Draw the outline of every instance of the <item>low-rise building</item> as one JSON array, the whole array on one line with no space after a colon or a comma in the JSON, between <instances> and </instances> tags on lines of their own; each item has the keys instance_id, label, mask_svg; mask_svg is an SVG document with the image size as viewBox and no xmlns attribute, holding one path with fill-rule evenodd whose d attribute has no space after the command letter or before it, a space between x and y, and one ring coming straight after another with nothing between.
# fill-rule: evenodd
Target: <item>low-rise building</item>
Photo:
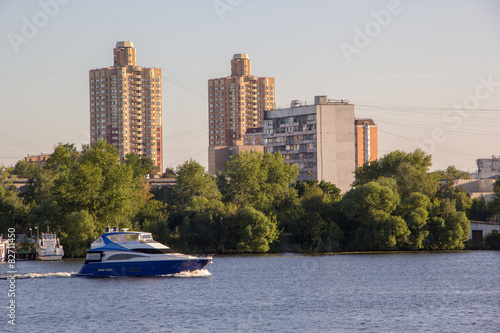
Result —
<instances>
[{"instance_id":1,"label":"low-rise building","mask_svg":"<svg viewBox=\"0 0 500 333\"><path fill-rule=\"evenodd\" d=\"M469 239L473 239L472 240L477 243L481 243L483 241L484 237L493 232L500 232L500 221L497 217L492 219L488 219L488 221L476 221L470 220L470 232Z\"/></svg>"},{"instance_id":2,"label":"low-rise building","mask_svg":"<svg viewBox=\"0 0 500 333\"><path fill-rule=\"evenodd\" d=\"M472 199L477 198L484 197L485 201L488 202L492 201L496 197L493 189L496 179L454 179L454 186L460 186L464 188Z\"/></svg>"},{"instance_id":3,"label":"low-rise building","mask_svg":"<svg viewBox=\"0 0 500 333\"><path fill-rule=\"evenodd\" d=\"M34 163L38 166L43 165L51 155L52 154L41 154L37 155L29 155L23 159L29 163Z\"/></svg>"}]
</instances>

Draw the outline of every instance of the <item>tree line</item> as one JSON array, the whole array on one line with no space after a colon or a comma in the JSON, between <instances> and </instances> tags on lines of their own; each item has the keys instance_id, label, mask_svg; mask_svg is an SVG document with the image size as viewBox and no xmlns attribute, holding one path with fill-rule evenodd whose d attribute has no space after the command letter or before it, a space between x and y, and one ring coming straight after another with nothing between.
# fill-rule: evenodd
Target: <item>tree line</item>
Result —
<instances>
[{"instance_id":1,"label":"tree line","mask_svg":"<svg viewBox=\"0 0 500 333\"><path fill-rule=\"evenodd\" d=\"M177 186L151 189L145 175L154 172L154 164L150 159L131 154L120 162L118 150L102 141L92 145L83 146L80 153L73 144L58 144L43 167L20 161L13 168L2 168L0 192L0 231L5 233L8 227L49 229L59 234L67 256L78 257L84 256L92 241L108 226L153 232L155 239L179 251L201 253L289 251L313 251L451 250L464 248L469 236L469 218L476 219L485 216L498 216L499 199L488 205L481 199L471 200L463 188L452 187L452 179L467 175L453 167L430 174L431 156L419 150L410 153L394 151L357 169L352 189L343 195L335 185L324 181L296 181L298 170L285 162L280 154L245 152L234 156L216 176L209 175L197 161L189 160L175 168L167 168L166 173L177 180ZM28 178L24 191L19 194L8 180L11 175ZM495 192L500 198L500 183L496 182ZM498 239L490 237L491 249Z\"/></svg>"}]
</instances>

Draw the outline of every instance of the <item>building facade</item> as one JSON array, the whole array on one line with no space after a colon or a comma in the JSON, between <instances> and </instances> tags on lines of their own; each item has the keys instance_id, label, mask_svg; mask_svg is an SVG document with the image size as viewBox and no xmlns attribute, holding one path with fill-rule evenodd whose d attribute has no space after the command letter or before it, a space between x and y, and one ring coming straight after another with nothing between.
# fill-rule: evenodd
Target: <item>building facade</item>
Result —
<instances>
[{"instance_id":1,"label":"building facade","mask_svg":"<svg viewBox=\"0 0 500 333\"><path fill-rule=\"evenodd\" d=\"M51 155L52 154L42 154L38 155L29 155L23 159L29 163L33 163L39 166L43 165Z\"/></svg>"},{"instance_id":2,"label":"building facade","mask_svg":"<svg viewBox=\"0 0 500 333\"><path fill-rule=\"evenodd\" d=\"M500 157L494 155L490 158L486 158L478 159L476 161L478 168L478 174L479 178L483 179L487 178L496 177L500 174Z\"/></svg>"},{"instance_id":3,"label":"building facade","mask_svg":"<svg viewBox=\"0 0 500 333\"><path fill-rule=\"evenodd\" d=\"M316 96L314 105L303 105L298 101L293 101L290 108L273 110L265 113L263 136L264 151L272 153L279 152L284 156L286 163L296 165L299 170L298 180L324 180L334 184L345 193L354 180L353 173L355 169L354 134L354 106L343 100L330 100L325 96Z\"/></svg>"},{"instance_id":4,"label":"building facade","mask_svg":"<svg viewBox=\"0 0 500 333\"><path fill-rule=\"evenodd\" d=\"M378 135L377 126L372 119L357 119L357 117L354 121L355 130L355 162L356 168L361 167L365 163L370 161L374 161L378 159Z\"/></svg>"},{"instance_id":5,"label":"building facade","mask_svg":"<svg viewBox=\"0 0 500 333\"><path fill-rule=\"evenodd\" d=\"M130 41L119 41L113 51L114 55L114 63L112 67L93 69L89 71L90 111L90 130L91 144L103 139L120 151L120 158L124 159L126 155L132 153L152 159L160 173L163 169L162 118L162 84L160 68L144 68L136 65L136 50Z\"/></svg>"},{"instance_id":6,"label":"building facade","mask_svg":"<svg viewBox=\"0 0 500 333\"><path fill-rule=\"evenodd\" d=\"M247 130L263 126L264 111L275 109L275 79L268 77L258 77L251 75L251 63L247 54L234 54L231 63L231 76L222 78L210 79L208 83L209 109L209 149L208 154L209 172L212 173L223 168L225 163L230 157L231 152L243 150L260 149L257 147L239 148L245 145L244 136Z\"/></svg>"}]
</instances>

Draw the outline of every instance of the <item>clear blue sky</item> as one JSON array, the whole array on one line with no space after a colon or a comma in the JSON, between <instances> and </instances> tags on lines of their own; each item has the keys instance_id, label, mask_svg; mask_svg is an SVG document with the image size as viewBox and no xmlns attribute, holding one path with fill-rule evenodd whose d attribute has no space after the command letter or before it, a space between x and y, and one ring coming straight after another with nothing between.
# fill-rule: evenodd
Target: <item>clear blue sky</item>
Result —
<instances>
[{"instance_id":1,"label":"clear blue sky","mask_svg":"<svg viewBox=\"0 0 500 333\"><path fill-rule=\"evenodd\" d=\"M433 169L441 169L451 165L471 172L477 168L474 160L500 153L500 1L470 1L461 0L425 1L379 1L207 0L189 1L59 0L22 1L1 0L0 8L0 164L11 165L28 154L51 153L58 142L81 144L89 143L88 69L112 66L112 49L118 40L131 40L137 50L137 62L142 67L162 67L163 90L164 166L176 166L191 157L206 166L208 141L207 110L207 79L230 75L230 60L234 53L247 53L252 61L252 75L276 77L276 105L285 107L294 99L312 102L315 95L326 95L330 98L347 99L354 104L356 117L372 117L379 126L379 156L397 149L411 151L420 147L433 155Z\"/></svg>"}]
</instances>

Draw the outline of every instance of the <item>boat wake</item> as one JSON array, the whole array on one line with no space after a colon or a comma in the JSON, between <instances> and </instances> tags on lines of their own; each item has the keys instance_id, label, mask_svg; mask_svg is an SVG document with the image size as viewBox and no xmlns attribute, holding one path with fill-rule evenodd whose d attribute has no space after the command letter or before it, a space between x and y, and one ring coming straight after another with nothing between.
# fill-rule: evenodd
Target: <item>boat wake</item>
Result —
<instances>
[{"instance_id":1,"label":"boat wake","mask_svg":"<svg viewBox=\"0 0 500 333\"><path fill-rule=\"evenodd\" d=\"M13 278L16 279L23 279L46 278L62 278L75 277L76 272L56 272L54 273L37 273L15 274L0 274L0 280L8 280ZM190 278L195 277L208 277L213 275L207 270L203 269L189 272L182 272L175 274L161 275L157 277Z\"/></svg>"},{"instance_id":2,"label":"boat wake","mask_svg":"<svg viewBox=\"0 0 500 333\"><path fill-rule=\"evenodd\" d=\"M53 277L58 278L73 277L76 273L77 272L58 272L54 273L37 273L15 274L0 274L0 280L5 280L10 279L13 277L16 279L22 279L43 278L55 278Z\"/></svg>"},{"instance_id":3,"label":"boat wake","mask_svg":"<svg viewBox=\"0 0 500 333\"><path fill-rule=\"evenodd\" d=\"M206 269L202 269L200 270L190 271L186 271L174 274L160 275L163 277L171 277L182 278L201 277L208 277L213 275Z\"/></svg>"}]
</instances>

